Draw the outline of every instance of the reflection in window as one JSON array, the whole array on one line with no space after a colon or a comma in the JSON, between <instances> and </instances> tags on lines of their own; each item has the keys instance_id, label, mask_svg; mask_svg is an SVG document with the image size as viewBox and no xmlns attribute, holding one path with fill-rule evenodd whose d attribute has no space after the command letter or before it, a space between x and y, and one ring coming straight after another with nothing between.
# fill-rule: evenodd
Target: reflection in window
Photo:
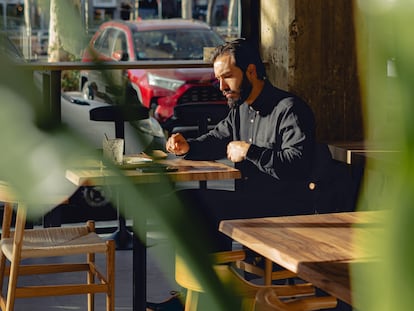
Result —
<instances>
[{"instance_id":1,"label":"reflection in window","mask_svg":"<svg viewBox=\"0 0 414 311\"><path fill-rule=\"evenodd\" d=\"M0 15L1 13L0 29L5 30L18 30L19 27L24 26L24 8L22 4L0 4Z\"/></svg>"},{"instance_id":2,"label":"reflection in window","mask_svg":"<svg viewBox=\"0 0 414 311\"><path fill-rule=\"evenodd\" d=\"M222 43L222 39L217 34L213 32L201 30L187 30L182 30L145 31L147 32L134 33L134 37L137 59L142 60L168 59L191 60L199 60L203 59L203 47L209 47L216 46Z\"/></svg>"},{"instance_id":3,"label":"reflection in window","mask_svg":"<svg viewBox=\"0 0 414 311\"><path fill-rule=\"evenodd\" d=\"M92 28L96 28L97 27L104 22L114 19L115 15L115 9L113 8L94 8L94 11L92 24Z\"/></svg>"},{"instance_id":4,"label":"reflection in window","mask_svg":"<svg viewBox=\"0 0 414 311\"><path fill-rule=\"evenodd\" d=\"M241 2L240 0L217 0L213 1L203 0L195 0L193 8L193 18L207 22L212 28L228 40L230 40L240 36Z\"/></svg>"}]
</instances>

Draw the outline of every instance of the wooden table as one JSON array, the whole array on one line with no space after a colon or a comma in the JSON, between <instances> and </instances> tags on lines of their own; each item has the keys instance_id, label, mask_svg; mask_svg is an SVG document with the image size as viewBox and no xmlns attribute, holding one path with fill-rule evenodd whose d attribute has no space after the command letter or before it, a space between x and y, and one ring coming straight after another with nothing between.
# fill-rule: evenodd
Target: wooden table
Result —
<instances>
[{"instance_id":1,"label":"wooden table","mask_svg":"<svg viewBox=\"0 0 414 311\"><path fill-rule=\"evenodd\" d=\"M350 265L363 265L378 260L376 250L361 246L361 239L382 231L383 212L352 212L348 213L342 213L296 216L233 220L221 221L219 230L241 244L289 270L295 272L301 278L312 283L317 287L342 300L352 305L352 295L349 271Z\"/></svg>"},{"instance_id":2,"label":"wooden table","mask_svg":"<svg viewBox=\"0 0 414 311\"><path fill-rule=\"evenodd\" d=\"M132 169L122 170L122 174L127 177L131 182L136 184L143 183L158 183L164 181L166 177L173 182L200 181L216 180L235 179L241 178L241 174L239 170L219 162L205 161L191 161L178 158L174 159L160 160L156 163L166 164L175 171L167 172L150 172L144 173L139 169ZM133 310L146 310L146 248L145 241L139 241L134 234L133 255ZM66 176L67 179L77 186L89 186L118 185L122 186L122 178L112 171L96 167L67 169ZM138 223L145 228L145 219Z\"/></svg>"},{"instance_id":3,"label":"wooden table","mask_svg":"<svg viewBox=\"0 0 414 311\"><path fill-rule=\"evenodd\" d=\"M195 161L185 160L181 158L176 158L155 161L157 163L166 165L176 170L168 172L168 171L161 173L157 172L143 173L139 168L127 169L122 170L124 174L132 183L154 183L161 182L166 176L173 182L204 181L213 180L236 179L241 177L240 171L221 162L207 161ZM96 167L75 168L66 171L66 178L76 185L101 185L116 184L122 182L112 171L103 169Z\"/></svg>"},{"instance_id":4,"label":"wooden table","mask_svg":"<svg viewBox=\"0 0 414 311\"><path fill-rule=\"evenodd\" d=\"M398 165L400 161L396 160L401 156L401 147L394 143L389 141L385 142L359 141L350 141L346 142L339 142L329 143L328 145L333 159L340 162L338 165L345 166L348 171L350 179L352 183L352 201L355 204L363 204L363 209L368 210L376 209L376 207L383 197L388 195L389 186L395 183L393 172L395 171L393 166ZM371 199L376 197L376 201Z\"/></svg>"},{"instance_id":5,"label":"wooden table","mask_svg":"<svg viewBox=\"0 0 414 311\"><path fill-rule=\"evenodd\" d=\"M328 143L328 147L331 153L333 159L351 165L357 164L358 165L365 163L366 158L372 157L377 158L387 154L392 153L398 152L398 149L390 143L378 143L362 141L348 141L344 142L338 142Z\"/></svg>"}]
</instances>

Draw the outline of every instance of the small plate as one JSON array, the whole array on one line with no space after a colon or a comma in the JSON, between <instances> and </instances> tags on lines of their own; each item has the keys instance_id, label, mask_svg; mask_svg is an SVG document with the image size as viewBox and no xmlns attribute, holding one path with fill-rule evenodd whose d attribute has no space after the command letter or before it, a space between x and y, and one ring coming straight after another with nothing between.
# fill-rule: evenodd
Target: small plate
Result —
<instances>
[{"instance_id":1,"label":"small plate","mask_svg":"<svg viewBox=\"0 0 414 311\"><path fill-rule=\"evenodd\" d=\"M124 164L139 164L151 162L154 161L150 158L137 156L125 156L123 160Z\"/></svg>"},{"instance_id":2,"label":"small plate","mask_svg":"<svg viewBox=\"0 0 414 311\"><path fill-rule=\"evenodd\" d=\"M117 166L123 169L132 169L141 167L153 162L154 161L150 158L141 156L124 156L123 163Z\"/></svg>"}]
</instances>

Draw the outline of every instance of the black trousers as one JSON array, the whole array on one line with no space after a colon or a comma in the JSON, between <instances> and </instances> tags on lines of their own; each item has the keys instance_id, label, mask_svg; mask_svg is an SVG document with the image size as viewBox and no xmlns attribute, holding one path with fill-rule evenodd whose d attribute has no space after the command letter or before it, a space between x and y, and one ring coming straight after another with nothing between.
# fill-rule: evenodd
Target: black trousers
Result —
<instances>
[{"instance_id":1,"label":"black trousers","mask_svg":"<svg viewBox=\"0 0 414 311\"><path fill-rule=\"evenodd\" d=\"M218 231L220 220L241 219L263 217L296 215L309 214L314 214L314 206L311 195L303 194L273 193L260 194L262 193L242 193L238 191L217 190L209 189L185 189L178 190L175 194L182 206L181 212L183 220L182 227L189 223L195 232L187 232L194 237L199 236L199 242L210 248L210 252L218 251L231 250L232 240L225 235ZM163 207L168 208L168 203Z\"/></svg>"}]
</instances>

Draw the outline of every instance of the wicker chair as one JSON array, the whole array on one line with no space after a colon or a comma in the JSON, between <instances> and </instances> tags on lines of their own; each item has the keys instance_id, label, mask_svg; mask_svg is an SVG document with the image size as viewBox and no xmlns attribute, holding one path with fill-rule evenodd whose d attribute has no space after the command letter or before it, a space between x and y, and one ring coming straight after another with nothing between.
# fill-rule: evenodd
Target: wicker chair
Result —
<instances>
[{"instance_id":1,"label":"wicker chair","mask_svg":"<svg viewBox=\"0 0 414 311\"><path fill-rule=\"evenodd\" d=\"M230 288L235 289L236 294L241 298L242 302L241 310L246 311L253 311L255 307L257 293L261 290L266 289L271 289L281 297L295 297L310 296L314 297L315 293L315 289L313 285L308 283L304 283L295 285L258 285L245 280L236 269L240 268L252 272L256 272L264 276L266 272L256 267L252 270L250 265L244 261L245 255L245 251L227 251L213 254L214 269L218 277L222 283ZM187 290L185 305L185 311L196 311L198 308L199 294L205 292L204 288L191 272L183 259L178 254L176 256L175 278L178 284ZM272 276L273 280L285 279L295 277L295 274L286 270L273 272Z\"/></svg>"},{"instance_id":2,"label":"wicker chair","mask_svg":"<svg viewBox=\"0 0 414 311\"><path fill-rule=\"evenodd\" d=\"M0 306L3 311L10 311L14 310L15 299L20 298L82 294L88 294L88 311L94 310L94 293L106 293L106 311L114 311L114 285L115 245L114 241L104 241L94 231L94 222L90 221L85 226L30 229L25 229L26 217L26 205L16 202L7 184L0 183L0 201L4 202L2 233L0 244ZM70 284L62 283L55 285L50 284L46 285L18 286L18 277L24 275L33 275L85 271L88 282L80 284ZM79 263L72 262L51 264L23 264L22 259L61 256L78 255L85 254L85 262ZM106 255L106 272L102 273L95 264L95 253L102 253ZM18 205L13 232L12 228L13 210L14 205ZM7 296L3 294L3 287L4 279L8 276ZM68 280L67 276L62 278L62 282ZM6 265L8 260L11 265ZM100 282L95 282L96 278Z\"/></svg>"},{"instance_id":3,"label":"wicker chair","mask_svg":"<svg viewBox=\"0 0 414 311\"><path fill-rule=\"evenodd\" d=\"M337 304L337 299L331 296L311 297L304 297L289 299L285 300L281 299L280 294L275 290L271 288L262 288L257 292L256 297L255 306L254 310L257 311L309 311L335 308Z\"/></svg>"}]
</instances>

